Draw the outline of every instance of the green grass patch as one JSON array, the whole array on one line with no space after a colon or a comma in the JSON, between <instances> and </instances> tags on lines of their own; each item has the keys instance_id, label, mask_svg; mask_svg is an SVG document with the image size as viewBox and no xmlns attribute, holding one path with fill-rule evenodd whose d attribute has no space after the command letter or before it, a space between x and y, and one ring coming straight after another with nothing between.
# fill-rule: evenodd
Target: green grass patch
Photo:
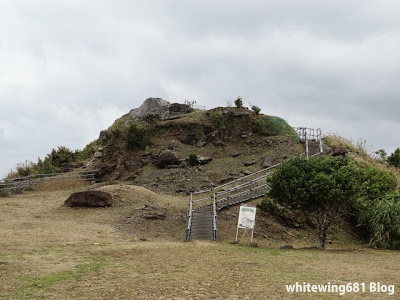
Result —
<instances>
[{"instance_id":1,"label":"green grass patch","mask_svg":"<svg viewBox=\"0 0 400 300\"><path fill-rule=\"evenodd\" d=\"M53 274L40 277L26 277L22 279L22 282L16 294L18 299L22 299L37 298L39 292L54 291L53 286L58 283L63 281L80 279L85 276L92 272L95 272L101 269L105 264L105 258L96 258L91 261L87 263L78 264L73 270L66 270L57 272Z\"/></svg>"}]
</instances>

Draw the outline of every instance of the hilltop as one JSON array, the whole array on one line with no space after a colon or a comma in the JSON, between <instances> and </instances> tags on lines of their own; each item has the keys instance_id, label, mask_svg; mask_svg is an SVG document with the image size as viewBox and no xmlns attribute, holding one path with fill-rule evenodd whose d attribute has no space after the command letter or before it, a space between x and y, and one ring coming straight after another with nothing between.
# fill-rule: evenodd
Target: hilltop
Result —
<instances>
[{"instance_id":1,"label":"hilltop","mask_svg":"<svg viewBox=\"0 0 400 300\"><path fill-rule=\"evenodd\" d=\"M211 187L249 174L303 152L303 146L299 143L296 132L281 118L262 114L246 108L228 107L220 107L209 110L193 109L191 105L173 103L157 98L149 98L138 108L134 109L114 122L108 129L101 131L98 139L86 146L83 152L95 158L86 165L92 169L98 169L98 180L103 181L122 180L146 187L154 191L173 193L185 193Z\"/></svg>"}]
</instances>

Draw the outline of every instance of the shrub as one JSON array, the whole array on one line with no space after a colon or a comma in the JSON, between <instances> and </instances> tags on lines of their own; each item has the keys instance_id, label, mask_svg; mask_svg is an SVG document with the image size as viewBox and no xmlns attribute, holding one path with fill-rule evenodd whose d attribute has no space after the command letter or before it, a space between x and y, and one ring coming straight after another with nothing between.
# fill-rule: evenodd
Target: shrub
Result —
<instances>
[{"instance_id":1,"label":"shrub","mask_svg":"<svg viewBox=\"0 0 400 300\"><path fill-rule=\"evenodd\" d=\"M187 163L184 161L183 161L179 164L179 168L186 168L187 167Z\"/></svg>"},{"instance_id":2,"label":"shrub","mask_svg":"<svg viewBox=\"0 0 400 300\"><path fill-rule=\"evenodd\" d=\"M253 104L252 109L255 113L257 115L260 113L261 109L262 108L257 107L259 106L254 105Z\"/></svg>"},{"instance_id":3,"label":"shrub","mask_svg":"<svg viewBox=\"0 0 400 300\"><path fill-rule=\"evenodd\" d=\"M237 108L242 108L243 106L243 102L241 97L238 97L234 102Z\"/></svg>"},{"instance_id":4,"label":"shrub","mask_svg":"<svg viewBox=\"0 0 400 300\"><path fill-rule=\"evenodd\" d=\"M197 154L193 153L190 153L188 156L188 160L190 165L194 166L194 165L198 164L198 158Z\"/></svg>"},{"instance_id":5,"label":"shrub","mask_svg":"<svg viewBox=\"0 0 400 300\"><path fill-rule=\"evenodd\" d=\"M56 149L53 149L51 153L45 158L45 161L50 159L52 165L59 168L60 167L65 163L71 163L77 161L80 156L80 150L71 151L68 147L61 146Z\"/></svg>"},{"instance_id":6,"label":"shrub","mask_svg":"<svg viewBox=\"0 0 400 300\"><path fill-rule=\"evenodd\" d=\"M262 203L258 204L258 208L265 212L275 216L279 216L280 208L280 207L275 200L272 199L267 196L265 196L261 202Z\"/></svg>"},{"instance_id":7,"label":"shrub","mask_svg":"<svg viewBox=\"0 0 400 300\"><path fill-rule=\"evenodd\" d=\"M388 158L387 160L390 165L400 168L400 148L397 148Z\"/></svg>"},{"instance_id":8,"label":"shrub","mask_svg":"<svg viewBox=\"0 0 400 300\"><path fill-rule=\"evenodd\" d=\"M260 117L255 120L253 124L254 129L254 133L255 132L261 135L268 136L275 136L286 135L297 136L297 135L293 128L283 119L278 117L270 116L266 116L264 117Z\"/></svg>"},{"instance_id":9,"label":"shrub","mask_svg":"<svg viewBox=\"0 0 400 300\"><path fill-rule=\"evenodd\" d=\"M206 137L203 130L202 126L198 124L195 125L195 126L187 128L188 130L182 140L183 143L188 144L194 144L197 142L204 140Z\"/></svg>"},{"instance_id":10,"label":"shrub","mask_svg":"<svg viewBox=\"0 0 400 300\"><path fill-rule=\"evenodd\" d=\"M361 190L360 195L356 203L356 207L360 212L372 205L381 198L387 194L391 192L395 191L397 184L396 178L387 172L377 168L371 166L364 169L360 169L358 177L359 179L359 186Z\"/></svg>"},{"instance_id":11,"label":"shrub","mask_svg":"<svg viewBox=\"0 0 400 300\"><path fill-rule=\"evenodd\" d=\"M132 123L128 128L126 135L127 144L128 148L134 149L135 148L143 149L148 145L150 144L149 137L148 139L147 133L144 127L137 123Z\"/></svg>"},{"instance_id":12,"label":"shrub","mask_svg":"<svg viewBox=\"0 0 400 300\"><path fill-rule=\"evenodd\" d=\"M213 128L218 130L227 128L225 126L225 120L223 115L222 112L218 111L214 111L210 113L209 117L212 124Z\"/></svg>"}]
</instances>

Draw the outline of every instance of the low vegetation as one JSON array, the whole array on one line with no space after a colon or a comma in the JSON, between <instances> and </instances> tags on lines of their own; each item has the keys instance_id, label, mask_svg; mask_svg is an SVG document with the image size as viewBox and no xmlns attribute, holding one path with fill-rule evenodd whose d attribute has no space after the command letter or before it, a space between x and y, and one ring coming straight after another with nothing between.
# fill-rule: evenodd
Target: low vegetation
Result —
<instances>
[{"instance_id":1,"label":"low vegetation","mask_svg":"<svg viewBox=\"0 0 400 300\"><path fill-rule=\"evenodd\" d=\"M55 173L63 171L63 167L67 164L74 163L81 160L85 157L83 152L79 150L71 151L68 147L61 146L56 149L53 149L44 159L38 158L37 163L29 162L20 163L16 165L15 169L10 171L7 178L11 178L22 177L37 174L44 174Z\"/></svg>"}]
</instances>

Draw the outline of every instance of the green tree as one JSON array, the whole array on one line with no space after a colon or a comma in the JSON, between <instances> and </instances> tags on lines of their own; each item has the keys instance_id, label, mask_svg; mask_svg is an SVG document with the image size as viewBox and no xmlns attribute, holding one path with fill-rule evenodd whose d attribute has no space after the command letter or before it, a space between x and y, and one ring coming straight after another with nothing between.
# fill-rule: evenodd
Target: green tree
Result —
<instances>
[{"instance_id":1,"label":"green tree","mask_svg":"<svg viewBox=\"0 0 400 300\"><path fill-rule=\"evenodd\" d=\"M377 159L381 160L385 160L387 156L387 152L383 149L380 149L374 152L375 156L376 154Z\"/></svg>"},{"instance_id":2,"label":"green tree","mask_svg":"<svg viewBox=\"0 0 400 300\"><path fill-rule=\"evenodd\" d=\"M359 189L357 179L357 170L351 166L347 158L322 157L318 157L308 160L301 157L297 157L284 162L269 178L270 191L267 195L281 205L293 209L302 211L314 217L319 225L319 234L318 239L320 248L325 248L325 244L327 231L330 225L334 223L341 217L349 212L352 202L359 193Z\"/></svg>"},{"instance_id":3,"label":"green tree","mask_svg":"<svg viewBox=\"0 0 400 300\"><path fill-rule=\"evenodd\" d=\"M400 166L400 148L397 148L388 158L387 160L390 165L394 166L399 168Z\"/></svg>"}]
</instances>

